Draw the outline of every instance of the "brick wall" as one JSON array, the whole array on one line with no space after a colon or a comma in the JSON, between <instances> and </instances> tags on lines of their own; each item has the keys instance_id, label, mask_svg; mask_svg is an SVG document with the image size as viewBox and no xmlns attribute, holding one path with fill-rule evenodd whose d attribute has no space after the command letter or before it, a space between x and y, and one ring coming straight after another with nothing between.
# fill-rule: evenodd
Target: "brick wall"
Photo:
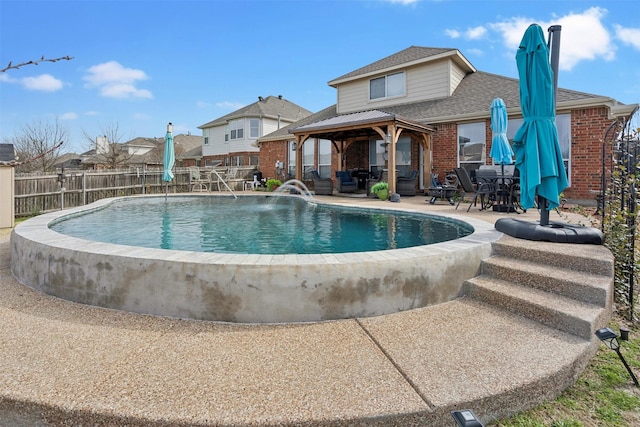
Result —
<instances>
[{"instance_id":1,"label":"brick wall","mask_svg":"<svg viewBox=\"0 0 640 427\"><path fill-rule=\"evenodd\" d=\"M606 107L575 110L571 111L571 146L572 154L571 187L565 190L564 197L568 199L595 201L595 194L600 191L602 171L602 140L612 120L608 118ZM441 179L458 165L457 123L434 124L437 131L432 135L433 159L432 169ZM284 161L286 172L288 164L286 155L287 145L284 141L262 143L260 153L260 169L265 177L275 177L275 160ZM352 143L346 153L345 165L346 169L369 169L369 146L367 141ZM490 120L486 120L486 160L490 163L491 136ZM412 138L412 167L420 164L418 142ZM332 179L340 164L340 157L332 146Z\"/></svg>"},{"instance_id":2,"label":"brick wall","mask_svg":"<svg viewBox=\"0 0 640 427\"><path fill-rule=\"evenodd\" d=\"M606 107L574 110L571 113L571 186L563 193L567 199L594 200L596 193L601 191L602 166L602 155L603 141L606 131L612 122L608 117ZM610 153L609 148L606 153Z\"/></svg>"}]
</instances>

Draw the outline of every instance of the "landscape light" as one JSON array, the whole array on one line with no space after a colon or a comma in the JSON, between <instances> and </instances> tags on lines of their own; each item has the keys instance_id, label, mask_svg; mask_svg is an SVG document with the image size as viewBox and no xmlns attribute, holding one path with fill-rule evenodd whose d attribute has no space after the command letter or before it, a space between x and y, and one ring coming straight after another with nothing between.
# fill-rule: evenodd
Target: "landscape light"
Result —
<instances>
[{"instance_id":1,"label":"landscape light","mask_svg":"<svg viewBox=\"0 0 640 427\"><path fill-rule=\"evenodd\" d=\"M620 345L618 339L618 335L610 328L606 327L600 329L595 332L596 336L602 341L611 349L615 351L624 365L636 386L640 387L638 380L624 358L620 351Z\"/></svg>"},{"instance_id":2,"label":"landscape light","mask_svg":"<svg viewBox=\"0 0 640 427\"><path fill-rule=\"evenodd\" d=\"M472 410L460 410L458 411L452 411L451 414L455 421L458 427L484 427L483 425L475 415Z\"/></svg>"}]
</instances>

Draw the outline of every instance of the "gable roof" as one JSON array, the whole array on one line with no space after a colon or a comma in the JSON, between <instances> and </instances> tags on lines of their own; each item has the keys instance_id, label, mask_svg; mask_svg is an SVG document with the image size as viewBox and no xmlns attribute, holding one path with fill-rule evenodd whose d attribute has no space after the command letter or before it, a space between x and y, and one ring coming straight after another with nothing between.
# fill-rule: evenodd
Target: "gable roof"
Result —
<instances>
[{"instance_id":1,"label":"gable roof","mask_svg":"<svg viewBox=\"0 0 640 427\"><path fill-rule=\"evenodd\" d=\"M502 98L510 115L520 113L519 80L484 72L476 71L465 76L451 96L419 102L383 107L377 109L338 115L336 105L327 108L302 120L278 130L259 139L259 142L288 139L292 137L289 130L300 130L322 128L326 125L335 125L358 124L370 117L378 117L382 114L392 115L427 126L439 123L456 122L490 117L490 105L494 98L498 97ZM562 109L608 102L612 102L612 98L559 88L558 87L557 98L558 109Z\"/></svg>"},{"instance_id":2,"label":"gable roof","mask_svg":"<svg viewBox=\"0 0 640 427\"><path fill-rule=\"evenodd\" d=\"M247 117L265 117L275 119L280 119L287 122L294 122L310 115L312 112L301 107L279 96L269 96L266 98L259 97L258 101L241 108L233 112L197 127L200 129L216 126L223 125L232 120Z\"/></svg>"},{"instance_id":3,"label":"gable roof","mask_svg":"<svg viewBox=\"0 0 640 427\"><path fill-rule=\"evenodd\" d=\"M521 112L520 103L519 81L520 80L479 71L465 75L451 96L419 102L385 107L385 111L403 116L415 121L425 124L430 124L474 119L486 117L490 117L490 105L495 97L503 98L509 114L517 114ZM559 110L602 103L607 101L612 102L611 98L559 88L557 92L557 106Z\"/></svg>"},{"instance_id":4,"label":"gable roof","mask_svg":"<svg viewBox=\"0 0 640 427\"><path fill-rule=\"evenodd\" d=\"M361 78L369 75L378 74L384 71L391 71L395 69L404 68L423 63L430 62L446 58L451 58L467 72L472 72L476 71L470 62L462 55L458 49L448 48L439 48L412 46L408 48L379 60L373 63L353 71L330 81L328 85L335 87L336 85Z\"/></svg>"},{"instance_id":5,"label":"gable roof","mask_svg":"<svg viewBox=\"0 0 640 427\"><path fill-rule=\"evenodd\" d=\"M269 141L278 141L286 139L289 140L294 138L289 130L293 128L310 124L337 116L336 104L335 104L318 112L308 116L294 123L292 123L258 139L257 141L258 145L262 142Z\"/></svg>"}]
</instances>

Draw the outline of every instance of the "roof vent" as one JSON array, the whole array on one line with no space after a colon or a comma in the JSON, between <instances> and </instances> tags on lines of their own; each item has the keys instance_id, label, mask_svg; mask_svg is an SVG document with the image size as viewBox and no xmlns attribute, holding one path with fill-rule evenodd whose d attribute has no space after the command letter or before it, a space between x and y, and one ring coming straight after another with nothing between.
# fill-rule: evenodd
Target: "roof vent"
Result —
<instances>
[{"instance_id":1,"label":"roof vent","mask_svg":"<svg viewBox=\"0 0 640 427\"><path fill-rule=\"evenodd\" d=\"M262 96L261 96L259 96L258 99L260 102L265 100L264 99Z\"/></svg>"},{"instance_id":2,"label":"roof vent","mask_svg":"<svg viewBox=\"0 0 640 427\"><path fill-rule=\"evenodd\" d=\"M278 99L282 99L282 95L278 95Z\"/></svg>"}]
</instances>

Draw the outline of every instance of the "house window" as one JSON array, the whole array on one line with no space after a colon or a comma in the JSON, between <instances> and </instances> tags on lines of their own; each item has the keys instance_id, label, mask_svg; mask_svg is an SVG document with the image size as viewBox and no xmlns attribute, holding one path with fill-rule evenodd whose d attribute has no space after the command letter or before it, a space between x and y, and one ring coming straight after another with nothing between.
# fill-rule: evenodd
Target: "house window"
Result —
<instances>
[{"instance_id":1,"label":"house window","mask_svg":"<svg viewBox=\"0 0 640 427\"><path fill-rule=\"evenodd\" d=\"M458 159L460 167L470 170L475 170L486 163L486 129L485 122L458 124Z\"/></svg>"},{"instance_id":2,"label":"house window","mask_svg":"<svg viewBox=\"0 0 640 427\"><path fill-rule=\"evenodd\" d=\"M381 139L376 140L370 140L369 143L370 146L369 151L369 157L370 171L373 177L379 177L382 171L385 168L386 152L387 154L385 141Z\"/></svg>"},{"instance_id":3,"label":"house window","mask_svg":"<svg viewBox=\"0 0 640 427\"><path fill-rule=\"evenodd\" d=\"M226 166L244 166L244 160L242 156L231 156L226 158Z\"/></svg>"},{"instance_id":4,"label":"house window","mask_svg":"<svg viewBox=\"0 0 640 427\"><path fill-rule=\"evenodd\" d=\"M310 171L314 169L315 140L311 138L306 140L303 144L303 177L307 177Z\"/></svg>"},{"instance_id":5,"label":"house window","mask_svg":"<svg viewBox=\"0 0 640 427\"><path fill-rule=\"evenodd\" d=\"M396 97L405 95L405 72L401 72L377 78L370 80L370 100L385 98Z\"/></svg>"},{"instance_id":6,"label":"house window","mask_svg":"<svg viewBox=\"0 0 640 427\"><path fill-rule=\"evenodd\" d=\"M209 143L209 139L208 137L204 137L204 145L208 145Z\"/></svg>"},{"instance_id":7,"label":"house window","mask_svg":"<svg viewBox=\"0 0 640 427\"><path fill-rule=\"evenodd\" d=\"M230 137L231 140L242 139L244 138L243 132L244 130L244 122L241 118L240 120L235 120L229 123Z\"/></svg>"},{"instance_id":8,"label":"house window","mask_svg":"<svg viewBox=\"0 0 640 427\"><path fill-rule=\"evenodd\" d=\"M410 137L402 137L397 141L396 146L396 162L397 176L409 176L411 169L411 141Z\"/></svg>"},{"instance_id":9,"label":"house window","mask_svg":"<svg viewBox=\"0 0 640 427\"><path fill-rule=\"evenodd\" d=\"M571 119L570 114L562 114L556 116L556 124L560 146L569 186L571 186ZM513 138L524 121L521 117L516 119L508 119L507 137L513 145Z\"/></svg>"},{"instance_id":10,"label":"house window","mask_svg":"<svg viewBox=\"0 0 640 427\"><path fill-rule=\"evenodd\" d=\"M259 133L259 119L249 119L250 129L250 138L257 138L260 136Z\"/></svg>"},{"instance_id":11,"label":"house window","mask_svg":"<svg viewBox=\"0 0 640 427\"><path fill-rule=\"evenodd\" d=\"M331 178L331 157L332 145L330 140L320 139L318 142L318 172L321 177L326 178Z\"/></svg>"},{"instance_id":12,"label":"house window","mask_svg":"<svg viewBox=\"0 0 640 427\"><path fill-rule=\"evenodd\" d=\"M288 144L289 145L288 152L289 163L288 170L288 174L291 176L295 176L296 172L296 153L295 148L296 144L295 141L289 141Z\"/></svg>"}]
</instances>

